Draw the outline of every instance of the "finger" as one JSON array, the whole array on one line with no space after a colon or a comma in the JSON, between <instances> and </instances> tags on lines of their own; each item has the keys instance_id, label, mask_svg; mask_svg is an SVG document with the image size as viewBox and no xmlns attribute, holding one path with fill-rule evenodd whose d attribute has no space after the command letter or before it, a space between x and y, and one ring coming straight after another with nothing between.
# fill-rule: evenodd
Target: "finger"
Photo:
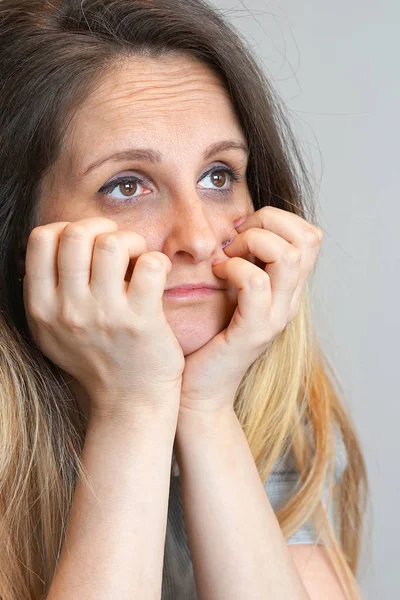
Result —
<instances>
[{"instance_id":1,"label":"finger","mask_svg":"<svg viewBox=\"0 0 400 600\"><path fill-rule=\"evenodd\" d=\"M157 251L153 251L142 254L137 259L127 291L127 295L128 301L133 310L145 317L153 316L163 309L163 295L168 274L170 273L172 267L172 263L166 255Z\"/></svg>"},{"instance_id":2,"label":"finger","mask_svg":"<svg viewBox=\"0 0 400 600\"><path fill-rule=\"evenodd\" d=\"M228 328L227 337L234 329L238 327L248 341L248 336L253 334L258 340L260 332L265 330L270 321L271 299L271 292L270 279L266 272L260 269L255 265L239 257L234 257L214 265L215 274L219 277L231 281L238 290L238 306L234 315Z\"/></svg>"},{"instance_id":3,"label":"finger","mask_svg":"<svg viewBox=\"0 0 400 600\"><path fill-rule=\"evenodd\" d=\"M253 266L263 272L269 275L272 298L271 305L271 313L273 318L282 325L291 308L292 300L300 278L301 251L274 233L263 229L251 228L236 237L232 244L225 249L226 253L233 256L246 256L249 252L266 264L263 270L258 265Z\"/></svg>"},{"instance_id":4,"label":"finger","mask_svg":"<svg viewBox=\"0 0 400 600\"><path fill-rule=\"evenodd\" d=\"M298 215L272 206L266 206L248 215L244 222L235 228L239 234L252 227L256 227L269 230L275 233L290 243L298 247L304 243L304 238L307 231L310 231L310 240L315 233L321 244L323 237L323 233L322 229L311 224Z\"/></svg>"},{"instance_id":5,"label":"finger","mask_svg":"<svg viewBox=\"0 0 400 600\"><path fill-rule=\"evenodd\" d=\"M38 226L33 229L28 237L25 260L25 274L23 286L24 290L24 303L40 308L45 312L54 307L55 293L55 289L58 281L57 262L57 255L59 240L61 234L68 222L56 222L41 226Z\"/></svg>"},{"instance_id":6,"label":"finger","mask_svg":"<svg viewBox=\"0 0 400 600\"><path fill-rule=\"evenodd\" d=\"M314 268L320 251L323 238L323 231L318 227L313 226L298 215L272 206L266 206L248 216L245 222L236 228L239 234L252 227L257 227L271 231L301 250L301 254L300 277L293 298L292 303L295 307L298 302L298 298L302 292L305 284L310 274ZM262 269L265 265L259 264Z\"/></svg>"},{"instance_id":7,"label":"finger","mask_svg":"<svg viewBox=\"0 0 400 600\"><path fill-rule=\"evenodd\" d=\"M251 228L255 227L270 231L274 233L302 251L300 285L306 280L316 261L323 238L323 231L319 228L312 225L296 214L271 206L266 206L248 216L245 222L235 229L239 234Z\"/></svg>"},{"instance_id":8,"label":"finger","mask_svg":"<svg viewBox=\"0 0 400 600\"><path fill-rule=\"evenodd\" d=\"M94 242L92 262L92 269L90 283L90 291L95 298L105 303L115 302L117 297L120 299L127 289L127 282L125 278L129 264L137 259L140 254L147 251L147 247L145 239L133 231L119 230L112 230L98 234Z\"/></svg>"},{"instance_id":9,"label":"finger","mask_svg":"<svg viewBox=\"0 0 400 600\"><path fill-rule=\"evenodd\" d=\"M59 278L58 287L61 294L68 294L68 298L75 299L82 298L89 290L89 286L91 278L91 272L93 249L96 237L106 231L109 232L118 230L118 224L110 219L100 218L87 218L68 223L61 235L59 244L58 255L58 274Z\"/></svg>"}]
</instances>

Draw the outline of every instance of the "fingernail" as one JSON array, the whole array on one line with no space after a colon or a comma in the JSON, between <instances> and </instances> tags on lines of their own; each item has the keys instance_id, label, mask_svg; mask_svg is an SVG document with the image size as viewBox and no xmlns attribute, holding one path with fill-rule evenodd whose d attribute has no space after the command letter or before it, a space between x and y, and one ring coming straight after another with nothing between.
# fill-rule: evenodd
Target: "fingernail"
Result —
<instances>
[{"instance_id":1,"label":"fingernail","mask_svg":"<svg viewBox=\"0 0 400 600\"><path fill-rule=\"evenodd\" d=\"M247 217L245 216L243 217L242 217L238 220L233 223L233 225L235 228L240 226L246 219Z\"/></svg>"},{"instance_id":2,"label":"fingernail","mask_svg":"<svg viewBox=\"0 0 400 600\"><path fill-rule=\"evenodd\" d=\"M213 266L214 266L222 262L224 262L224 259L217 259L219 260L215 260L212 265Z\"/></svg>"}]
</instances>

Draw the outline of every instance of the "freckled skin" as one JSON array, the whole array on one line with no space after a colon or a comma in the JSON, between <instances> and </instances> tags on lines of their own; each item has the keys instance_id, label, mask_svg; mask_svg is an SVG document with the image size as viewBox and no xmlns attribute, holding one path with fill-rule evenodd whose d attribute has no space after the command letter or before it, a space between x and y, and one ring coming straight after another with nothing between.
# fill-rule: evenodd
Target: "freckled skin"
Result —
<instances>
[{"instance_id":1,"label":"freckled skin","mask_svg":"<svg viewBox=\"0 0 400 600\"><path fill-rule=\"evenodd\" d=\"M182 305L167 300L163 301L166 316L186 355L201 347L228 325L237 304L237 291L230 282L216 278L211 266L214 259L226 257L222 248L223 241L236 235L231 224L242 215L254 211L245 177L238 183L230 182L228 174L222 187L233 186L234 192L230 195L220 192L210 176L201 179L207 170L216 165L239 168L245 174L247 159L242 151L234 149L226 150L205 161L202 155L207 146L215 142L234 139L246 142L226 91L218 78L206 66L190 57L183 55L174 57L130 59L106 72L76 114L67 133L64 148L52 172L44 182L40 208L40 225L56 221L75 221L85 217L101 216L115 220L120 230L136 231L146 239L149 251L157 250L166 254L173 264L165 286L175 285L184 280L217 282L229 289L210 298ZM117 208L108 205L105 197L96 199L96 192L106 183L120 175L136 176L146 181L145 187L127 192L141 198L124 198L125 205ZM152 148L162 153L163 161L157 164L127 161L105 163L80 179L84 170L98 158L123 149L140 147ZM112 191L112 195L122 199L121 186Z\"/></svg>"}]
</instances>

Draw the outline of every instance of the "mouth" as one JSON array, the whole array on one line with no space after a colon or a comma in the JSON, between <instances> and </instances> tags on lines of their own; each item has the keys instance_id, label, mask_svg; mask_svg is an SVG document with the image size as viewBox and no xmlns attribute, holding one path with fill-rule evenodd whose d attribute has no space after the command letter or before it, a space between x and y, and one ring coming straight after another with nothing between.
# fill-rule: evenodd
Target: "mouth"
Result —
<instances>
[{"instance_id":1,"label":"mouth","mask_svg":"<svg viewBox=\"0 0 400 600\"><path fill-rule=\"evenodd\" d=\"M212 289L221 289L221 286L215 283L203 281L204 282L188 283L182 283L175 286L171 286L164 291L169 291L175 289L189 289L187 290L196 289L205 289L203 288Z\"/></svg>"},{"instance_id":2,"label":"mouth","mask_svg":"<svg viewBox=\"0 0 400 600\"><path fill-rule=\"evenodd\" d=\"M164 299L175 300L198 299L209 298L223 291L221 288L199 287L178 287L166 290L165 290L163 295Z\"/></svg>"}]
</instances>

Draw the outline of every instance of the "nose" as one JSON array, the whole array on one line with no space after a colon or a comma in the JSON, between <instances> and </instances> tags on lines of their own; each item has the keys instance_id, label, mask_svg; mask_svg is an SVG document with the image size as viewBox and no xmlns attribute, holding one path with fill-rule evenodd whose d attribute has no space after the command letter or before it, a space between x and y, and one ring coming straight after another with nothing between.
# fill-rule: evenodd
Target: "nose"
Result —
<instances>
[{"instance_id":1,"label":"nose","mask_svg":"<svg viewBox=\"0 0 400 600\"><path fill-rule=\"evenodd\" d=\"M196 196L195 198L185 202L181 202L171 214L171 225L165 239L163 252L168 255L172 263L174 255L187 254L196 262L225 257L222 247L225 241L229 238L233 228L232 221L226 210L213 206L207 205L204 200Z\"/></svg>"}]
</instances>

